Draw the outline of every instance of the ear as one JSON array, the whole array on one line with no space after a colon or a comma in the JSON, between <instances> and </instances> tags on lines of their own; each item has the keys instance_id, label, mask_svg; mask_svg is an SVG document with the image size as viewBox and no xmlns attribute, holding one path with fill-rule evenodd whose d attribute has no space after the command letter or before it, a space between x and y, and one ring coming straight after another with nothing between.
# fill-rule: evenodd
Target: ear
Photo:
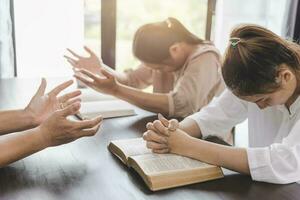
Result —
<instances>
[{"instance_id":1,"label":"ear","mask_svg":"<svg viewBox=\"0 0 300 200\"><path fill-rule=\"evenodd\" d=\"M280 70L277 77L280 82L281 80L281 83L283 86L287 84L291 83L291 81L295 79L295 74L288 68L284 68Z\"/></svg>"},{"instance_id":2,"label":"ear","mask_svg":"<svg viewBox=\"0 0 300 200\"><path fill-rule=\"evenodd\" d=\"M176 43L174 44L169 47L169 52L172 58L174 58L178 57L178 55L182 53L182 48L180 44L181 43Z\"/></svg>"}]
</instances>

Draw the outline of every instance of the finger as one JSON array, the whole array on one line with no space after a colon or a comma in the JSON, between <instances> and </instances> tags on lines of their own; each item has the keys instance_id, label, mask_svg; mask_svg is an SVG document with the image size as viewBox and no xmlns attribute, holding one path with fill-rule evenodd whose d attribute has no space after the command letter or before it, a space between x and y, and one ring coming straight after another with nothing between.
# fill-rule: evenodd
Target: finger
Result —
<instances>
[{"instance_id":1,"label":"finger","mask_svg":"<svg viewBox=\"0 0 300 200\"><path fill-rule=\"evenodd\" d=\"M78 64L77 63L77 62L67 59L69 60L67 60L69 63L73 68L72 68L74 72L74 68L79 68Z\"/></svg>"},{"instance_id":2,"label":"finger","mask_svg":"<svg viewBox=\"0 0 300 200\"><path fill-rule=\"evenodd\" d=\"M100 69L102 70L100 70L103 75L107 78L112 79L110 78L114 78L114 75L109 72L103 68Z\"/></svg>"},{"instance_id":3,"label":"finger","mask_svg":"<svg viewBox=\"0 0 300 200\"><path fill-rule=\"evenodd\" d=\"M156 149L154 150L153 148L152 152L154 153L163 154L168 153L171 151L167 148L165 149Z\"/></svg>"},{"instance_id":4,"label":"finger","mask_svg":"<svg viewBox=\"0 0 300 200\"><path fill-rule=\"evenodd\" d=\"M147 141L151 141L164 144L167 144L168 142L166 138L166 137L160 135L154 132L154 131L149 130L147 131L143 134L143 139Z\"/></svg>"},{"instance_id":5,"label":"finger","mask_svg":"<svg viewBox=\"0 0 300 200\"><path fill-rule=\"evenodd\" d=\"M65 102L63 105L65 107L75 103L76 102L81 102L81 99L79 98L74 98L76 99L71 99Z\"/></svg>"},{"instance_id":6,"label":"finger","mask_svg":"<svg viewBox=\"0 0 300 200\"><path fill-rule=\"evenodd\" d=\"M155 150L164 149L165 149L169 147L165 144L158 143L150 141L147 141L146 146L147 148Z\"/></svg>"},{"instance_id":7,"label":"finger","mask_svg":"<svg viewBox=\"0 0 300 200\"><path fill-rule=\"evenodd\" d=\"M68 87L73 84L73 80L68 80L70 81L67 81L61 84L56 87L51 91L49 93L50 96L57 96L60 92Z\"/></svg>"},{"instance_id":8,"label":"finger","mask_svg":"<svg viewBox=\"0 0 300 200\"><path fill-rule=\"evenodd\" d=\"M165 136L169 136L169 133L168 128L167 128L163 125L161 121L157 120L156 119L153 123L154 128L157 130L158 130L159 133L165 135Z\"/></svg>"},{"instance_id":9,"label":"finger","mask_svg":"<svg viewBox=\"0 0 300 200\"><path fill-rule=\"evenodd\" d=\"M67 48L67 52L68 50L73 56L78 58L81 59L83 57L81 56L80 56L73 51L71 49Z\"/></svg>"},{"instance_id":10,"label":"finger","mask_svg":"<svg viewBox=\"0 0 300 200\"><path fill-rule=\"evenodd\" d=\"M66 58L69 62L69 60L75 63L77 63L79 61L66 55L63 56Z\"/></svg>"},{"instance_id":11,"label":"finger","mask_svg":"<svg viewBox=\"0 0 300 200\"><path fill-rule=\"evenodd\" d=\"M43 77L40 85L35 95L39 96L43 96L44 95L47 84L45 77L44 79Z\"/></svg>"},{"instance_id":12,"label":"finger","mask_svg":"<svg viewBox=\"0 0 300 200\"><path fill-rule=\"evenodd\" d=\"M147 130L157 131L153 125L153 123L152 122L148 122L146 125Z\"/></svg>"},{"instance_id":13,"label":"finger","mask_svg":"<svg viewBox=\"0 0 300 200\"><path fill-rule=\"evenodd\" d=\"M86 46L84 46L84 49L92 56L96 56L94 52L89 48Z\"/></svg>"},{"instance_id":14,"label":"finger","mask_svg":"<svg viewBox=\"0 0 300 200\"><path fill-rule=\"evenodd\" d=\"M89 129L97 125L103 121L103 119L100 115L99 117L92 119L82 121L74 122L75 124L76 122L77 129Z\"/></svg>"},{"instance_id":15,"label":"finger","mask_svg":"<svg viewBox=\"0 0 300 200\"><path fill-rule=\"evenodd\" d=\"M175 131L178 127L179 129L179 124L178 120L174 119L171 119L169 122L169 124L168 129L171 131Z\"/></svg>"},{"instance_id":16,"label":"finger","mask_svg":"<svg viewBox=\"0 0 300 200\"><path fill-rule=\"evenodd\" d=\"M74 67L77 67L77 64L74 62L68 59L67 61Z\"/></svg>"},{"instance_id":17,"label":"finger","mask_svg":"<svg viewBox=\"0 0 300 200\"><path fill-rule=\"evenodd\" d=\"M98 80L100 80L99 76L96 75L87 70L83 69L81 69L77 71L87 76L95 81Z\"/></svg>"},{"instance_id":18,"label":"finger","mask_svg":"<svg viewBox=\"0 0 300 200\"><path fill-rule=\"evenodd\" d=\"M78 80L85 84L86 85L90 87L93 87L94 85L94 81L90 80L88 80L88 79L77 74L72 75Z\"/></svg>"},{"instance_id":19,"label":"finger","mask_svg":"<svg viewBox=\"0 0 300 200\"><path fill-rule=\"evenodd\" d=\"M79 111L80 107L81 106L79 102L75 102L74 104L69 105L63 109L62 109L58 111L57 111L61 116L66 117L70 115L74 115L75 114Z\"/></svg>"},{"instance_id":20,"label":"finger","mask_svg":"<svg viewBox=\"0 0 300 200\"><path fill-rule=\"evenodd\" d=\"M158 113L158 119L162 122L165 127L168 127L169 125L169 121L160 113Z\"/></svg>"},{"instance_id":21,"label":"finger","mask_svg":"<svg viewBox=\"0 0 300 200\"><path fill-rule=\"evenodd\" d=\"M60 103L64 103L64 102L68 101L68 100L78 96L82 93L81 92L80 90L76 90L76 91L71 92L63 95L58 98L58 100Z\"/></svg>"},{"instance_id":22,"label":"finger","mask_svg":"<svg viewBox=\"0 0 300 200\"><path fill-rule=\"evenodd\" d=\"M98 131L101 126L101 124L99 124L94 127L90 129L88 129L82 130L77 132L75 136L77 139L81 137L85 137L94 136Z\"/></svg>"}]
</instances>

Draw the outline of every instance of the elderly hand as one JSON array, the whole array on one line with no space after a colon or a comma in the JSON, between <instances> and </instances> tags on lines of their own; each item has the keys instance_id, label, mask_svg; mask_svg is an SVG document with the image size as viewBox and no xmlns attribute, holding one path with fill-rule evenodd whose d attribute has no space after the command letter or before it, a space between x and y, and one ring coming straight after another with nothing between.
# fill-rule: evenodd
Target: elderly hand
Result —
<instances>
[{"instance_id":1,"label":"elderly hand","mask_svg":"<svg viewBox=\"0 0 300 200\"><path fill-rule=\"evenodd\" d=\"M51 114L48 119L47 119L39 126L36 128L40 130L41 141L45 147L55 146L71 142L79 138L86 136L92 136L96 134L100 126L102 121L102 117L98 117L90 120L76 121L72 121L67 119L68 115L73 115L78 112L80 108L80 102L76 102L69 105L64 108L65 109L58 110Z\"/></svg>"},{"instance_id":2,"label":"elderly hand","mask_svg":"<svg viewBox=\"0 0 300 200\"><path fill-rule=\"evenodd\" d=\"M63 83L59 85L49 92L50 93L45 94L46 86L47 84L45 79L43 78L41 83L36 93L32 98L30 102L26 107L24 110L33 120L33 125L36 126L40 124L54 112L62 107L67 106L75 102L79 102L81 101L79 97L78 96L82 93L78 90L69 93L67 93L59 97L58 98L59 93L68 87L73 83L73 80L70 80Z\"/></svg>"}]
</instances>

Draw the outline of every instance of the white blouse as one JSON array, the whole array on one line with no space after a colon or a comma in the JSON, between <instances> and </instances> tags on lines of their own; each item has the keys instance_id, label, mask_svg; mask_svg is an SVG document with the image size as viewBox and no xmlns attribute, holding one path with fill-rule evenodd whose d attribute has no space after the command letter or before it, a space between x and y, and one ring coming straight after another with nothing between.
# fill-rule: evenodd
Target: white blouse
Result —
<instances>
[{"instance_id":1,"label":"white blouse","mask_svg":"<svg viewBox=\"0 0 300 200\"><path fill-rule=\"evenodd\" d=\"M202 133L203 137L210 135L215 135L224 138L225 134L229 132L232 127L248 118L249 144L249 148L247 148L248 161L250 169L251 176L253 180L274 183L285 184L300 181L300 96L290 107L290 111L283 105L268 107L262 110L254 103L244 101L238 98L232 93L226 89L219 97L214 99L209 105L205 107L199 112L187 117L196 121Z\"/></svg>"}]
</instances>

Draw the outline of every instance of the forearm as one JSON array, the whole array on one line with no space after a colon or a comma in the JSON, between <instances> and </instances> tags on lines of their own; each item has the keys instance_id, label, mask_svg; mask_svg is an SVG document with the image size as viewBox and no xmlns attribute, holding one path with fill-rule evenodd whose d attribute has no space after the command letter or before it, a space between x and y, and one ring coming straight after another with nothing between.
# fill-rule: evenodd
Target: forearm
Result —
<instances>
[{"instance_id":1,"label":"forearm","mask_svg":"<svg viewBox=\"0 0 300 200\"><path fill-rule=\"evenodd\" d=\"M246 149L242 148L231 147L217 144L209 142L195 138L189 137L186 142L179 151L179 154L199 160L205 162L215 165L230 169L238 172L246 174L250 174L248 162Z\"/></svg>"},{"instance_id":2,"label":"forearm","mask_svg":"<svg viewBox=\"0 0 300 200\"><path fill-rule=\"evenodd\" d=\"M4 134L13 132L20 131L35 127L36 125L34 119L34 118L30 113L25 110L11 110L9 111L1 111L0 114L0 134Z\"/></svg>"},{"instance_id":3,"label":"forearm","mask_svg":"<svg viewBox=\"0 0 300 200\"><path fill-rule=\"evenodd\" d=\"M158 113L163 113L161 114L168 115L169 113L169 107L168 98L166 94L154 93L147 93L137 89L120 84L119 83L117 91L116 89L115 96L126 101L144 109L150 111Z\"/></svg>"},{"instance_id":4,"label":"forearm","mask_svg":"<svg viewBox=\"0 0 300 200\"><path fill-rule=\"evenodd\" d=\"M9 135L1 136L0 139L0 167L2 167L7 165L18 160L28 156L41 150L47 147L41 138L40 133L38 128L34 128L23 132L10 134Z\"/></svg>"},{"instance_id":5,"label":"forearm","mask_svg":"<svg viewBox=\"0 0 300 200\"><path fill-rule=\"evenodd\" d=\"M202 134L200 129L198 125L194 120L187 118L186 118L179 123L179 128L190 135L190 136L198 138L202 138Z\"/></svg>"}]
</instances>

